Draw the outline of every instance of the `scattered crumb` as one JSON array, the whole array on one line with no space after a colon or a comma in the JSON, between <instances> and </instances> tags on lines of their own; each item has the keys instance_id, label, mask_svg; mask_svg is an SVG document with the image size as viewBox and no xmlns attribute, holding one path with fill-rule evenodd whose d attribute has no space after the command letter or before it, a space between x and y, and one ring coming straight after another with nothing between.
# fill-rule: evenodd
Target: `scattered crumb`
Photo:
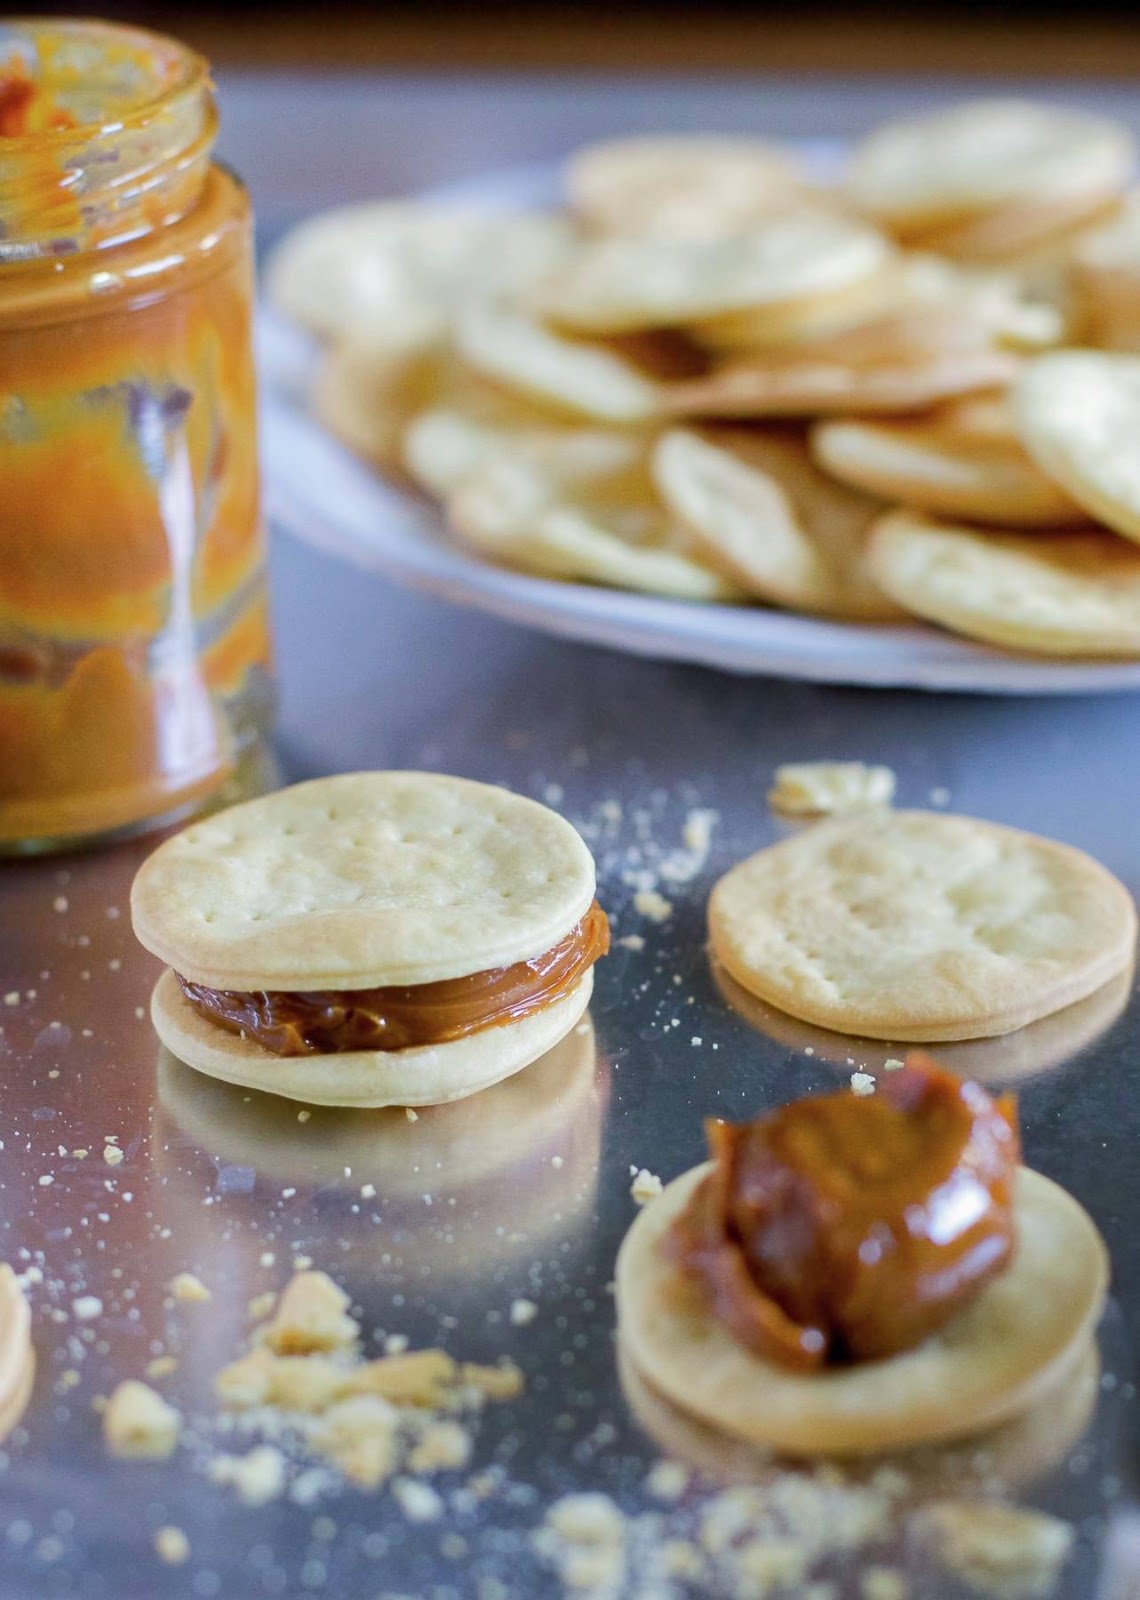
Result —
<instances>
[{"instance_id":1,"label":"scattered crumb","mask_svg":"<svg viewBox=\"0 0 1140 1600\"><path fill-rule=\"evenodd\" d=\"M663 1192L663 1184L661 1178L644 1168L637 1171L630 1188L630 1195L638 1206L644 1206Z\"/></svg>"},{"instance_id":2,"label":"scattered crumb","mask_svg":"<svg viewBox=\"0 0 1140 1600\"><path fill-rule=\"evenodd\" d=\"M86 1295L72 1301L72 1311L77 1320L84 1321L96 1320L103 1313L103 1301L95 1295Z\"/></svg>"},{"instance_id":3,"label":"scattered crumb","mask_svg":"<svg viewBox=\"0 0 1140 1600\"><path fill-rule=\"evenodd\" d=\"M950 803L951 793L949 789L943 786L936 786L929 791L929 803L935 807L945 807Z\"/></svg>"},{"instance_id":4,"label":"scattered crumb","mask_svg":"<svg viewBox=\"0 0 1140 1600\"><path fill-rule=\"evenodd\" d=\"M147 1378L158 1379L170 1375L178 1369L178 1360L174 1357L167 1354L153 1359L149 1362L145 1370Z\"/></svg>"},{"instance_id":5,"label":"scattered crumb","mask_svg":"<svg viewBox=\"0 0 1140 1600\"><path fill-rule=\"evenodd\" d=\"M645 940L643 936L635 934L630 934L617 939L616 944L620 947L628 949L635 952L644 950L645 946Z\"/></svg>"},{"instance_id":6,"label":"scattered crumb","mask_svg":"<svg viewBox=\"0 0 1140 1600\"><path fill-rule=\"evenodd\" d=\"M428 1474L443 1470L457 1470L467 1466L471 1452L471 1437L465 1428L455 1421L439 1421L429 1424L409 1456L408 1463L410 1470L417 1474Z\"/></svg>"},{"instance_id":7,"label":"scattered crumb","mask_svg":"<svg viewBox=\"0 0 1140 1600\"><path fill-rule=\"evenodd\" d=\"M293 1272L299 1272L306 1271L312 1267L313 1263L312 1258L306 1255L298 1255L293 1258L292 1266Z\"/></svg>"},{"instance_id":8,"label":"scattered crumb","mask_svg":"<svg viewBox=\"0 0 1140 1600\"><path fill-rule=\"evenodd\" d=\"M178 1412L150 1387L137 1380L125 1380L118 1385L107 1402L103 1417L103 1430L106 1446L111 1454L121 1459L156 1460L167 1459L173 1452L177 1443L180 1421Z\"/></svg>"},{"instance_id":9,"label":"scattered crumb","mask_svg":"<svg viewBox=\"0 0 1140 1600\"><path fill-rule=\"evenodd\" d=\"M115 1145L107 1144L103 1150L103 1159L106 1164L113 1167L117 1166L123 1162L124 1158L124 1152Z\"/></svg>"},{"instance_id":10,"label":"scattered crumb","mask_svg":"<svg viewBox=\"0 0 1140 1600\"><path fill-rule=\"evenodd\" d=\"M465 1387L492 1401L504 1401L516 1398L522 1393L525 1385L522 1371L514 1363L506 1362L495 1367L464 1362L460 1370L461 1379Z\"/></svg>"},{"instance_id":11,"label":"scattered crumb","mask_svg":"<svg viewBox=\"0 0 1140 1600\"><path fill-rule=\"evenodd\" d=\"M856 1070L851 1076L850 1083L852 1091L856 1096L865 1097L875 1093L876 1081L873 1075Z\"/></svg>"},{"instance_id":12,"label":"scattered crumb","mask_svg":"<svg viewBox=\"0 0 1140 1600\"><path fill-rule=\"evenodd\" d=\"M538 1306L533 1302L524 1298L517 1298L511 1304L509 1310L509 1320L513 1326L525 1326L534 1320L538 1314Z\"/></svg>"},{"instance_id":13,"label":"scattered crumb","mask_svg":"<svg viewBox=\"0 0 1140 1600\"><path fill-rule=\"evenodd\" d=\"M642 889L635 893L633 901L634 908L637 913L658 924L663 923L672 915L673 904L655 889Z\"/></svg>"},{"instance_id":14,"label":"scattered crumb","mask_svg":"<svg viewBox=\"0 0 1140 1600\"><path fill-rule=\"evenodd\" d=\"M771 809L788 816L836 815L878 806L889 806L895 793L895 773L887 766L870 766L862 762L838 762L820 761L780 765L776 770L774 783L767 796Z\"/></svg>"},{"instance_id":15,"label":"scattered crumb","mask_svg":"<svg viewBox=\"0 0 1140 1600\"><path fill-rule=\"evenodd\" d=\"M65 913L69 908L69 904L68 900L65 896L59 895L53 901L53 909L58 913Z\"/></svg>"},{"instance_id":16,"label":"scattered crumb","mask_svg":"<svg viewBox=\"0 0 1140 1600\"><path fill-rule=\"evenodd\" d=\"M998 1504L963 1501L943 1501L926 1507L916 1519L919 1535L927 1543L942 1566L980 1594L999 1600L1024 1600L1052 1593L1073 1543L1073 1529L1068 1523L1045 1513Z\"/></svg>"},{"instance_id":17,"label":"scattered crumb","mask_svg":"<svg viewBox=\"0 0 1140 1600\"><path fill-rule=\"evenodd\" d=\"M158 1528L153 1539L153 1546L160 1559L168 1565L182 1565L188 1560L191 1548L189 1540L183 1530L174 1526L168 1525Z\"/></svg>"},{"instance_id":18,"label":"scattered crumb","mask_svg":"<svg viewBox=\"0 0 1140 1600\"><path fill-rule=\"evenodd\" d=\"M20 1002L20 993L17 991L9 991L3 997L5 1005L12 1007L18 1006Z\"/></svg>"},{"instance_id":19,"label":"scattered crumb","mask_svg":"<svg viewBox=\"0 0 1140 1600\"><path fill-rule=\"evenodd\" d=\"M181 1271L168 1284L168 1291L176 1301L190 1303L205 1303L212 1300L212 1293L200 1280L197 1276L188 1271Z\"/></svg>"},{"instance_id":20,"label":"scattered crumb","mask_svg":"<svg viewBox=\"0 0 1140 1600\"><path fill-rule=\"evenodd\" d=\"M297 1114L297 1121L300 1123L306 1123L311 1120L312 1112L308 1108L300 1110Z\"/></svg>"},{"instance_id":21,"label":"scattered crumb","mask_svg":"<svg viewBox=\"0 0 1140 1600\"><path fill-rule=\"evenodd\" d=\"M688 1487L691 1480L691 1471L680 1462L664 1459L656 1463L648 1475L646 1481L646 1491L656 1499L667 1501L675 1501L680 1499Z\"/></svg>"},{"instance_id":22,"label":"scattered crumb","mask_svg":"<svg viewBox=\"0 0 1140 1600\"><path fill-rule=\"evenodd\" d=\"M285 1460L280 1450L270 1445L258 1445L243 1456L221 1455L214 1458L209 1465L208 1475L215 1484L233 1487L244 1504L253 1507L264 1505L281 1496L285 1483Z\"/></svg>"},{"instance_id":23,"label":"scattered crumb","mask_svg":"<svg viewBox=\"0 0 1140 1600\"><path fill-rule=\"evenodd\" d=\"M418 1121L418 1112L411 1107L405 1107L405 1116L409 1122L414 1122Z\"/></svg>"},{"instance_id":24,"label":"scattered crumb","mask_svg":"<svg viewBox=\"0 0 1140 1600\"><path fill-rule=\"evenodd\" d=\"M883 1062L884 1071L891 1072L903 1069L905 1064L903 1060L895 1058L889 1058Z\"/></svg>"},{"instance_id":25,"label":"scattered crumb","mask_svg":"<svg viewBox=\"0 0 1140 1600\"><path fill-rule=\"evenodd\" d=\"M54 1176L50 1174L44 1174L39 1177L38 1181L39 1187L48 1187L54 1184Z\"/></svg>"},{"instance_id":26,"label":"scattered crumb","mask_svg":"<svg viewBox=\"0 0 1140 1600\"><path fill-rule=\"evenodd\" d=\"M437 1520L442 1513L443 1503L437 1492L428 1485L414 1479L400 1478L393 1483L393 1495L405 1517L411 1522L420 1523Z\"/></svg>"},{"instance_id":27,"label":"scattered crumb","mask_svg":"<svg viewBox=\"0 0 1140 1600\"><path fill-rule=\"evenodd\" d=\"M283 1291L274 1316L262 1332L265 1343L278 1354L302 1354L343 1349L354 1345L359 1332L358 1324L348 1313L349 1297L325 1274L317 1270L295 1274Z\"/></svg>"}]
</instances>

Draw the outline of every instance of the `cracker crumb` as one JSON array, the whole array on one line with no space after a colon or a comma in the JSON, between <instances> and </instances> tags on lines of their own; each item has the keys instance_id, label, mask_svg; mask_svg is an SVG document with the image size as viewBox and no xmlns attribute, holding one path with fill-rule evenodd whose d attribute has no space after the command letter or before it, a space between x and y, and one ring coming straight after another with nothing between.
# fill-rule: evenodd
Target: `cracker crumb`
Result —
<instances>
[{"instance_id":1,"label":"cracker crumb","mask_svg":"<svg viewBox=\"0 0 1140 1600\"><path fill-rule=\"evenodd\" d=\"M161 1561L169 1565L182 1565L188 1560L191 1549L189 1540L183 1529L167 1524L156 1531L153 1538L153 1546Z\"/></svg>"},{"instance_id":2,"label":"cracker crumb","mask_svg":"<svg viewBox=\"0 0 1140 1600\"><path fill-rule=\"evenodd\" d=\"M917 1517L918 1531L944 1568L976 1590L997 1600L1023 1600L1052 1592L1070 1552L1074 1537L1071 1525L1046 1513L994 1503L962 1501L942 1501L926 1507Z\"/></svg>"},{"instance_id":3,"label":"cracker crumb","mask_svg":"<svg viewBox=\"0 0 1140 1600\"><path fill-rule=\"evenodd\" d=\"M169 1458L176 1446L180 1424L179 1414L158 1393L142 1382L131 1379L120 1383L108 1399L103 1415L103 1432L107 1450L118 1459L160 1460Z\"/></svg>"},{"instance_id":4,"label":"cracker crumb","mask_svg":"<svg viewBox=\"0 0 1140 1600\"><path fill-rule=\"evenodd\" d=\"M72 1312L78 1321L92 1321L101 1316L103 1311L103 1301L95 1295L85 1295L72 1300Z\"/></svg>"},{"instance_id":5,"label":"cracker crumb","mask_svg":"<svg viewBox=\"0 0 1140 1600\"><path fill-rule=\"evenodd\" d=\"M42 1174L38 1180L38 1186L47 1188L53 1185L55 1180L53 1174Z\"/></svg>"},{"instance_id":6,"label":"cracker crumb","mask_svg":"<svg viewBox=\"0 0 1140 1600\"><path fill-rule=\"evenodd\" d=\"M644 950L645 946L645 940L643 936L635 934L630 934L619 938L616 942L619 947L625 948L635 952Z\"/></svg>"},{"instance_id":7,"label":"cracker crumb","mask_svg":"<svg viewBox=\"0 0 1140 1600\"><path fill-rule=\"evenodd\" d=\"M172 1278L168 1286L168 1291L175 1301L189 1303L206 1303L212 1301L212 1294L208 1287L195 1275L188 1271L181 1271Z\"/></svg>"},{"instance_id":8,"label":"cracker crumb","mask_svg":"<svg viewBox=\"0 0 1140 1600\"><path fill-rule=\"evenodd\" d=\"M681 1498L689 1486L691 1479L690 1469L680 1462L669 1459L664 1459L657 1462L646 1477L646 1490L653 1498L665 1501L674 1502Z\"/></svg>"},{"instance_id":9,"label":"cracker crumb","mask_svg":"<svg viewBox=\"0 0 1140 1600\"><path fill-rule=\"evenodd\" d=\"M279 1497L285 1486L285 1459L281 1451L273 1445L257 1445L243 1456L221 1455L209 1463L208 1474L211 1481L221 1486L233 1487L244 1504L251 1507L262 1506Z\"/></svg>"},{"instance_id":10,"label":"cracker crumb","mask_svg":"<svg viewBox=\"0 0 1140 1600\"><path fill-rule=\"evenodd\" d=\"M20 1002L20 995L19 991L10 991L4 994L4 1004L10 1007L18 1006Z\"/></svg>"},{"instance_id":11,"label":"cracker crumb","mask_svg":"<svg viewBox=\"0 0 1140 1600\"><path fill-rule=\"evenodd\" d=\"M52 903L54 911L58 913L65 913L69 908L69 902L67 897L61 895L54 898Z\"/></svg>"},{"instance_id":12,"label":"cracker crumb","mask_svg":"<svg viewBox=\"0 0 1140 1600\"><path fill-rule=\"evenodd\" d=\"M532 1301L519 1297L512 1302L509 1309L509 1321L514 1326L525 1326L532 1322L538 1315L538 1306Z\"/></svg>"},{"instance_id":13,"label":"cracker crumb","mask_svg":"<svg viewBox=\"0 0 1140 1600\"><path fill-rule=\"evenodd\" d=\"M414 1123L419 1120L417 1111L410 1107L405 1107L405 1115L407 1120Z\"/></svg>"},{"instance_id":14,"label":"cracker crumb","mask_svg":"<svg viewBox=\"0 0 1140 1600\"><path fill-rule=\"evenodd\" d=\"M107 1144L104 1148L102 1153L104 1162L110 1166L115 1167L121 1164L124 1159L124 1152L115 1145Z\"/></svg>"},{"instance_id":15,"label":"cracker crumb","mask_svg":"<svg viewBox=\"0 0 1140 1600\"><path fill-rule=\"evenodd\" d=\"M630 1194L637 1206L644 1206L663 1192L663 1186L661 1178L644 1167L637 1171L630 1188Z\"/></svg>"},{"instance_id":16,"label":"cracker crumb","mask_svg":"<svg viewBox=\"0 0 1140 1600\"><path fill-rule=\"evenodd\" d=\"M447 1420L430 1423L409 1456L408 1465L413 1474L427 1474L443 1470L457 1470L467 1466L471 1452L471 1439L469 1433L457 1422Z\"/></svg>"},{"instance_id":17,"label":"cracker crumb","mask_svg":"<svg viewBox=\"0 0 1140 1600\"><path fill-rule=\"evenodd\" d=\"M176 1371L179 1363L172 1355L164 1355L153 1359L145 1367L146 1377L153 1379L159 1379L169 1375Z\"/></svg>"},{"instance_id":18,"label":"cracker crumb","mask_svg":"<svg viewBox=\"0 0 1140 1600\"><path fill-rule=\"evenodd\" d=\"M315 1450L335 1465L346 1478L363 1488L374 1489L391 1476L398 1463L397 1415L394 1408L378 1396L363 1395L344 1400L329 1408L309 1433L309 1441Z\"/></svg>"},{"instance_id":19,"label":"cracker crumb","mask_svg":"<svg viewBox=\"0 0 1140 1600\"><path fill-rule=\"evenodd\" d=\"M884 1070L888 1072L898 1071L904 1068L905 1064L903 1060L896 1058L887 1058L883 1064Z\"/></svg>"},{"instance_id":20,"label":"cracker crumb","mask_svg":"<svg viewBox=\"0 0 1140 1600\"><path fill-rule=\"evenodd\" d=\"M292 1265L293 1272L300 1272L309 1270L313 1264L312 1258L306 1255L298 1255L293 1258Z\"/></svg>"},{"instance_id":21,"label":"cracker crumb","mask_svg":"<svg viewBox=\"0 0 1140 1600\"><path fill-rule=\"evenodd\" d=\"M863 1097L871 1095L875 1092L876 1082L874 1076L865 1072L857 1071L851 1074L850 1084L852 1091L856 1096Z\"/></svg>"},{"instance_id":22,"label":"cracker crumb","mask_svg":"<svg viewBox=\"0 0 1140 1600\"><path fill-rule=\"evenodd\" d=\"M305 1354L345 1349L355 1344L360 1327L348 1313L349 1297L325 1274L317 1270L294 1274L284 1289L273 1318L263 1330L263 1339L277 1354Z\"/></svg>"},{"instance_id":23,"label":"cracker crumb","mask_svg":"<svg viewBox=\"0 0 1140 1600\"><path fill-rule=\"evenodd\" d=\"M673 911L673 904L655 889L641 889L634 894L633 904L635 911L640 915L655 923L661 924L669 919Z\"/></svg>"},{"instance_id":24,"label":"cracker crumb","mask_svg":"<svg viewBox=\"0 0 1140 1600\"><path fill-rule=\"evenodd\" d=\"M625 1533L625 1517L615 1502L606 1494L599 1492L584 1492L565 1496L552 1504L546 1515L546 1525L561 1538L573 1544L603 1546L621 1544Z\"/></svg>"},{"instance_id":25,"label":"cracker crumb","mask_svg":"<svg viewBox=\"0 0 1140 1600\"><path fill-rule=\"evenodd\" d=\"M297 1121L303 1124L311 1120L312 1112L308 1108L300 1110L297 1114Z\"/></svg>"},{"instance_id":26,"label":"cracker crumb","mask_svg":"<svg viewBox=\"0 0 1140 1600\"><path fill-rule=\"evenodd\" d=\"M393 1484L393 1495L407 1520L414 1523L422 1523L437 1520L443 1512L443 1502L437 1492L428 1485L409 1478L398 1478Z\"/></svg>"},{"instance_id":27,"label":"cracker crumb","mask_svg":"<svg viewBox=\"0 0 1140 1600\"><path fill-rule=\"evenodd\" d=\"M889 767L868 765L862 762L817 761L783 764L776 769L774 783L768 794L769 805L774 811L787 816L808 816L837 815L880 806L889 806L893 798L896 784L895 774Z\"/></svg>"},{"instance_id":28,"label":"cracker crumb","mask_svg":"<svg viewBox=\"0 0 1140 1600\"><path fill-rule=\"evenodd\" d=\"M522 1370L512 1363L507 1362L496 1366L464 1363L460 1370L461 1381L468 1388L474 1390L484 1398L494 1401L503 1401L516 1398L523 1392L525 1382Z\"/></svg>"}]
</instances>

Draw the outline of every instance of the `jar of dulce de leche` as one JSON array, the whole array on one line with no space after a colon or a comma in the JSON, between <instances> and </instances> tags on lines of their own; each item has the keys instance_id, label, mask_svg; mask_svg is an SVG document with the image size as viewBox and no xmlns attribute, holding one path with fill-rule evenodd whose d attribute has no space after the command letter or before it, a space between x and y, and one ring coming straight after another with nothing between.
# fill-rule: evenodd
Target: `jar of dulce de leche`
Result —
<instances>
[{"instance_id":1,"label":"jar of dulce de leche","mask_svg":"<svg viewBox=\"0 0 1140 1600\"><path fill-rule=\"evenodd\" d=\"M0 21L0 852L57 847L114 836L177 817L214 797L260 748L272 711L263 534L259 505L251 323L253 291L251 212L245 191L233 175L210 158L218 120L206 63L175 41L135 29L87 21Z\"/></svg>"}]
</instances>

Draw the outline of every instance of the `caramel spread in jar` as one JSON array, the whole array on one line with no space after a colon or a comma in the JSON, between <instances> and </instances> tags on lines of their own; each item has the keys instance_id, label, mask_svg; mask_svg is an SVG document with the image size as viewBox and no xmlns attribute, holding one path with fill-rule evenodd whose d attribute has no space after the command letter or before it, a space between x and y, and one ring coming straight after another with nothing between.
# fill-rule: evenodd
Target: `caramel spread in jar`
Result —
<instances>
[{"instance_id":1,"label":"caramel spread in jar","mask_svg":"<svg viewBox=\"0 0 1140 1600\"><path fill-rule=\"evenodd\" d=\"M485 1029L517 1021L564 997L610 946L608 918L595 900L580 923L560 942L541 955L510 966L419 985L335 991L291 992L216 990L176 975L184 995L202 1016L231 1032L244 1034L280 1057L364 1050L390 1051L451 1041Z\"/></svg>"},{"instance_id":2,"label":"caramel spread in jar","mask_svg":"<svg viewBox=\"0 0 1140 1600\"><path fill-rule=\"evenodd\" d=\"M256 451L251 213L242 185L210 158L217 118L206 64L174 41L128 27L44 19L0 22L0 701L0 852L94 838L171 816L217 792L257 743L271 714L270 657Z\"/></svg>"},{"instance_id":3,"label":"caramel spread in jar","mask_svg":"<svg viewBox=\"0 0 1140 1600\"><path fill-rule=\"evenodd\" d=\"M1010 1263L1015 1245L1011 1189L1020 1154L1013 1095L994 1101L976 1084L961 1081L921 1054L911 1054L905 1069L881 1079L874 1096L858 1097L847 1091L800 1100L743 1125L709 1122L707 1132L714 1166L675 1225L668 1244L680 1266L705 1287L714 1313L738 1341L768 1360L805 1372L835 1363L883 1358L912 1347L943 1324Z\"/></svg>"}]
</instances>

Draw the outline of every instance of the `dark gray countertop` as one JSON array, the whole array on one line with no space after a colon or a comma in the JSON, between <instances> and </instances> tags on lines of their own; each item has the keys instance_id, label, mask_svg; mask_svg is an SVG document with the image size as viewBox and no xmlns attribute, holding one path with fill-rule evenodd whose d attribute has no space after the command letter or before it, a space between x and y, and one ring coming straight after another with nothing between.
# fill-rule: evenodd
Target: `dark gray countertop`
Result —
<instances>
[{"instance_id":1,"label":"dark gray countertop","mask_svg":"<svg viewBox=\"0 0 1140 1600\"><path fill-rule=\"evenodd\" d=\"M555 641L391 587L280 537L271 553L281 691L279 751L289 778L360 767L429 766L502 782L555 803L592 833L617 933L644 935L644 951L619 948L597 973L598 1075L559 1123L556 1093L536 1149L506 1125L487 1140L497 1178L440 1170L412 1194L377 1160L375 1199L360 1203L361 1168L343 1179L288 1130L255 1144L258 1109L168 1068L155 1089L156 1041L143 1014L156 964L133 945L125 908L130 875L146 846L0 868L0 990L25 996L0 1016L7 1093L0 1123L1 1258L43 1266L45 1282L31 1291L41 1375L23 1427L3 1450L0 1597L105 1596L112 1600L326 1594L339 1600L555 1593L528 1540L550 1497L571 1487L602 1487L641 1513L644 1472L659 1452L630 1412L615 1370L609 1283L616 1246L631 1218L630 1165L673 1176L702 1155L701 1116L737 1115L842 1081L852 1068L753 1029L718 998L702 947L707 888L728 863L777 835L763 796L778 761L829 756L883 761L897 769L901 802L930 803L1023 826L1087 848L1138 891L1140 842L1134 819L1136 701L1130 696L1042 701L890 694L731 678ZM203 1479L193 1450L156 1467L107 1464L90 1399L146 1365L157 1340L182 1356L167 1389L193 1418L211 1413L210 1376L236 1353L249 1296L280 1284L298 1251L343 1280L372 1325L482 1360L512 1352L530 1379L522 1402L486 1414L475 1463L500 1462L510 1486L482 1506L425 1526L405 1522L390 1498L345 1494L304 1510L286 1501L249 1511ZM223 81L227 153L248 175L268 231L320 204L558 152L589 133L642 124L841 134L924 95L924 85L485 81ZM1113 1252L1114 1298L1101 1343L1108 1383L1086 1444L1024 1492L1028 1500L1072 1516L1080 1533L1066 1600L1090 1600L1108 1514L1135 1491L1135 1439L1130 1400L1140 1296L1140 1104L1130 1075L1140 1069L1140 1011L1135 1004L1073 1058L1020 1081L1027 1157L1090 1208ZM675 913L660 927L634 914L627 877L637 849L654 861L675 848L694 806L718 812L708 861L669 892ZM194 1268L214 1289L212 1307L164 1307L164 1284L180 1268ZM150 1537L163 1522L186 1529L193 1556L177 1570L155 1560ZM916 1597L959 1594L907 1550ZM538 1303L536 1321L514 1330L505 1313L518 1295ZM103 1300L103 1317L80 1325L70 1307L84 1293ZM113 1170L97 1158L111 1133L127 1155ZM1117 95L1085 85L1077 98L1115 106ZM431 1166L430 1129L410 1127Z\"/></svg>"}]
</instances>

